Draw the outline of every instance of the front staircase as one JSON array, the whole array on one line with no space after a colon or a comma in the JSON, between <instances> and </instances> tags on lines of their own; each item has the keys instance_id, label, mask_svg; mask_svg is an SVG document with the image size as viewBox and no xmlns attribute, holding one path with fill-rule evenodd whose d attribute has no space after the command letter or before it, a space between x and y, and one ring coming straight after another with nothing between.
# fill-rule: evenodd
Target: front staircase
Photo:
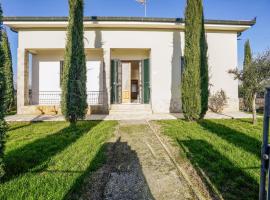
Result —
<instances>
[{"instance_id":1,"label":"front staircase","mask_svg":"<svg viewBox=\"0 0 270 200\"><path fill-rule=\"evenodd\" d=\"M112 107L111 108L109 114L111 115L115 114L120 115L148 115L152 114L152 110L150 105L148 104L114 104L110 106Z\"/></svg>"}]
</instances>

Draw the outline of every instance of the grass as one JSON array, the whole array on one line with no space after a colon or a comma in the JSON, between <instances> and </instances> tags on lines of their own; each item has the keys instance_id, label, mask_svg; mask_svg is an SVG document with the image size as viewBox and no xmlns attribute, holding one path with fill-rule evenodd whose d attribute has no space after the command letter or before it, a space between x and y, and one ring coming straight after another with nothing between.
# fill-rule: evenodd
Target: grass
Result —
<instances>
[{"instance_id":1,"label":"grass","mask_svg":"<svg viewBox=\"0 0 270 200\"><path fill-rule=\"evenodd\" d=\"M183 120L173 121L163 121L159 122L162 126L163 133L174 139L176 145L178 145L182 155L190 161L199 174L205 174L225 200L251 200L258 199L259 189L260 167L260 154L262 134L262 121L260 118L257 125L255 126L251 124L250 120L203 120L199 122L188 122Z\"/></svg>"},{"instance_id":2,"label":"grass","mask_svg":"<svg viewBox=\"0 0 270 200\"><path fill-rule=\"evenodd\" d=\"M7 116L15 115L17 113L16 109L13 109L9 111L6 113L6 117Z\"/></svg>"},{"instance_id":3,"label":"grass","mask_svg":"<svg viewBox=\"0 0 270 200\"><path fill-rule=\"evenodd\" d=\"M80 185L85 177L102 165L105 159L104 150L107 139L111 137L116 122L95 122L86 121L78 123L76 127L69 126L67 122L19 123L11 123L7 136L5 155L4 160L6 164L7 170L4 181L0 186L0 199L12 199L10 200L24 199L31 200L68 199L70 195L80 189Z\"/></svg>"}]
</instances>

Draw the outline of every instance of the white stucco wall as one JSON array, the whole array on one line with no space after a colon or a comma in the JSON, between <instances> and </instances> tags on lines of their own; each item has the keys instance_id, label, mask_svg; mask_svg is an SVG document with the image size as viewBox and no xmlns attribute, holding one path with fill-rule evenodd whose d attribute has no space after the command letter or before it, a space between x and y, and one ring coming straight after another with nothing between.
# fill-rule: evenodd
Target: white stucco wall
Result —
<instances>
[{"instance_id":1,"label":"white stucco wall","mask_svg":"<svg viewBox=\"0 0 270 200\"><path fill-rule=\"evenodd\" d=\"M105 83L107 91L110 92L110 59L116 56L112 53L112 49L137 49L138 52L141 48L141 53L132 54L133 51L125 51L117 55L123 58L132 58L132 55L137 59L146 57L145 50L147 50L150 58L151 99L152 110L156 113L178 112L181 110L180 97L181 68L180 60L184 46L184 35L183 31L177 30L153 30L149 29L141 30L97 29L96 31L90 30L85 30L85 48L102 48L104 52L103 57L105 64L106 78ZM236 33L208 33L207 35L209 50L209 61L211 81L210 81L213 86L212 90L215 91L223 88L229 97L229 104L228 109L238 109L238 89L237 82L226 72L237 65L237 37ZM19 49L28 49L40 51L42 49L49 49L35 56L35 60L40 60L44 59L49 60L59 59L63 57L63 52L59 54L51 53L55 49L64 49L65 45L66 31L58 31L49 30L45 31L41 30L33 31L23 30L19 32Z\"/></svg>"},{"instance_id":2,"label":"white stucco wall","mask_svg":"<svg viewBox=\"0 0 270 200\"><path fill-rule=\"evenodd\" d=\"M211 89L211 93L213 93L222 89L223 89L228 97L228 105L225 109L228 111L235 110L239 110L238 87L238 81L234 79L232 75L228 73L229 70L237 67L237 33L207 33L208 48L209 60L209 64L210 84L212 85Z\"/></svg>"}]
</instances>

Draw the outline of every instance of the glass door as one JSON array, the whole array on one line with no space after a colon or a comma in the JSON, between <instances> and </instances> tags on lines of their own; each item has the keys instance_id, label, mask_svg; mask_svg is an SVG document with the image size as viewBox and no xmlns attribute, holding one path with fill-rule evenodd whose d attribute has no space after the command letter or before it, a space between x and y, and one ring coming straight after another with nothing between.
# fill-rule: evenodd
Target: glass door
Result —
<instances>
[{"instance_id":1,"label":"glass door","mask_svg":"<svg viewBox=\"0 0 270 200\"><path fill-rule=\"evenodd\" d=\"M131 103L131 62L124 62L124 60L121 64L122 68L122 103Z\"/></svg>"}]
</instances>

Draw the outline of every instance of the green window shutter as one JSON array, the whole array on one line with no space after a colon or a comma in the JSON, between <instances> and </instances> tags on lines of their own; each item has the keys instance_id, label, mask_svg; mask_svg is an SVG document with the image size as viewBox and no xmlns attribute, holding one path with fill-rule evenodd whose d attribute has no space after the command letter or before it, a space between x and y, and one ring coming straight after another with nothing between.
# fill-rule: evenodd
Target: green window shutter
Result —
<instances>
[{"instance_id":1,"label":"green window shutter","mask_svg":"<svg viewBox=\"0 0 270 200\"><path fill-rule=\"evenodd\" d=\"M62 87L63 71L64 67L64 62L62 59L60 62L60 87Z\"/></svg>"},{"instance_id":2,"label":"green window shutter","mask_svg":"<svg viewBox=\"0 0 270 200\"><path fill-rule=\"evenodd\" d=\"M111 62L111 103L117 103L118 91L117 85L117 81L118 77L117 78L118 72L117 74L118 68L117 61L113 60Z\"/></svg>"},{"instance_id":3,"label":"green window shutter","mask_svg":"<svg viewBox=\"0 0 270 200\"><path fill-rule=\"evenodd\" d=\"M145 104L149 104L150 102L150 66L149 59L145 59L143 62L143 101L144 99L143 103Z\"/></svg>"}]
</instances>

